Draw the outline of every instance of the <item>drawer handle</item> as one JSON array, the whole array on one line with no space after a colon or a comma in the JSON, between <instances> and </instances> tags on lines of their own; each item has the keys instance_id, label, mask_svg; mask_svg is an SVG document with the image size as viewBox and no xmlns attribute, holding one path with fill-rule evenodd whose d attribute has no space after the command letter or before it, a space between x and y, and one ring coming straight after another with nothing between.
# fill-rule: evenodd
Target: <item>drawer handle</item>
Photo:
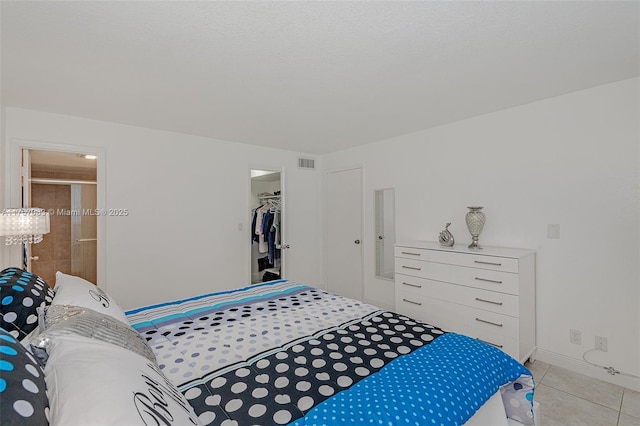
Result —
<instances>
[{"instance_id":1,"label":"drawer handle","mask_svg":"<svg viewBox=\"0 0 640 426\"><path fill-rule=\"evenodd\" d=\"M496 323L481 319L476 317L475 320L481 322L485 323L499 327L503 327L503 324L499 323Z\"/></svg>"},{"instance_id":2,"label":"drawer handle","mask_svg":"<svg viewBox=\"0 0 640 426\"><path fill-rule=\"evenodd\" d=\"M503 302L497 302L483 299L476 297L475 300L478 301L484 302L501 306L503 305Z\"/></svg>"},{"instance_id":3,"label":"drawer handle","mask_svg":"<svg viewBox=\"0 0 640 426\"><path fill-rule=\"evenodd\" d=\"M477 340L484 343L488 344L501 349L503 348L503 345L493 343L482 339L476 338L476 340Z\"/></svg>"},{"instance_id":4,"label":"drawer handle","mask_svg":"<svg viewBox=\"0 0 640 426\"><path fill-rule=\"evenodd\" d=\"M475 260L474 263L488 265L497 266L499 266L503 265L501 263L497 263L491 262L481 261Z\"/></svg>"},{"instance_id":5,"label":"drawer handle","mask_svg":"<svg viewBox=\"0 0 640 426\"><path fill-rule=\"evenodd\" d=\"M422 254L420 253L407 252L403 251L400 253L407 255L419 256Z\"/></svg>"},{"instance_id":6,"label":"drawer handle","mask_svg":"<svg viewBox=\"0 0 640 426\"><path fill-rule=\"evenodd\" d=\"M413 267L402 265L402 268L414 270L419 270L417 271L421 270L421 268Z\"/></svg>"},{"instance_id":7,"label":"drawer handle","mask_svg":"<svg viewBox=\"0 0 640 426\"><path fill-rule=\"evenodd\" d=\"M498 284L502 284L503 283L502 281L487 279L482 278L478 277L475 277L475 280L481 281L494 283Z\"/></svg>"},{"instance_id":8,"label":"drawer handle","mask_svg":"<svg viewBox=\"0 0 640 426\"><path fill-rule=\"evenodd\" d=\"M421 285L411 284L413 283L402 282L403 285L405 285L418 288L422 288L422 286Z\"/></svg>"},{"instance_id":9,"label":"drawer handle","mask_svg":"<svg viewBox=\"0 0 640 426\"><path fill-rule=\"evenodd\" d=\"M405 302L413 304L420 306L423 304L421 302L417 302L413 301L403 298L402 300Z\"/></svg>"}]
</instances>

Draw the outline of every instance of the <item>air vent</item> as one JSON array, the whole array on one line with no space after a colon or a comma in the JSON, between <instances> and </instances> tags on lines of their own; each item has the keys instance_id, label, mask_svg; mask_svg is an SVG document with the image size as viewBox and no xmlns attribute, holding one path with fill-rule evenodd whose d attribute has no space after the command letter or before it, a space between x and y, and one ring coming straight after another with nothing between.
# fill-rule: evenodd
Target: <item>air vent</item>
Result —
<instances>
[{"instance_id":1,"label":"air vent","mask_svg":"<svg viewBox=\"0 0 640 426\"><path fill-rule=\"evenodd\" d=\"M310 169L314 169L315 167L315 161L314 159L302 158L298 158L298 168Z\"/></svg>"}]
</instances>

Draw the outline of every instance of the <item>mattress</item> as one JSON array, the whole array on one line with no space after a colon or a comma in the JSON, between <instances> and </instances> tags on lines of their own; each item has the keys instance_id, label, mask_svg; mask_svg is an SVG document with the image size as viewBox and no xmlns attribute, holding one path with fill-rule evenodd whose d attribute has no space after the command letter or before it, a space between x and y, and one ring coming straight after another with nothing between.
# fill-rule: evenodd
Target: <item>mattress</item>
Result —
<instances>
[{"instance_id":1,"label":"mattress","mask_svg":"<svg viewBox=\"0 0 640 426\"><path fill-rule=\"evenodd\" d=\"M285 424L306 425L335 424L363 424L368 422L461 425L487 410L506 420L507 416L528 425L532 423L533 380L529 371L520 364L494 347L464 336L445 332L437 327L370 305L287 280L278 280L252 286L139 308L126 313L130 323L148 342L155 354L161 370L184 395L202 423L207 425L246 424ZM490 402L496 394L503 402L502 407Z\"/></svg>"}]
</instances>

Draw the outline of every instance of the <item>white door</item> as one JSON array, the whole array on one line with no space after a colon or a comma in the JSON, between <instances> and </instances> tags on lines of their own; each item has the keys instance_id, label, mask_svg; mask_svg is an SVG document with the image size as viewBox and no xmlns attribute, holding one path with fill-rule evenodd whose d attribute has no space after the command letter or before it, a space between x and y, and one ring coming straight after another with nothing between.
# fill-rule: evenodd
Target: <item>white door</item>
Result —
<instances>
[{"instance_id":1,"label":"white door","mask_svg":"<svg viewBox=\"0 0 640 426\"><path fill-rule=\"evenodd\" d=\"M362 172L360 167L346 170L327 172L327 197L326 201L327 215L327 288L329 292L359 300L363 300L362 231Z\"/></svg>"},{"instance_id":2,"label":"white door","mask_svg":"<svg viewBox=\"0 0 640 426\"><path fill-rule=\"evenodd\" d=\"M31 176L31 163L29 149L21 149L21 176L22 198L22 208L28 208L32 207L31 202L31 188L30 184ZM32 271L32 248L32 244L24 244L22 254L22 264L24 269L28 271Z\"/></svg>"}]
</instances>

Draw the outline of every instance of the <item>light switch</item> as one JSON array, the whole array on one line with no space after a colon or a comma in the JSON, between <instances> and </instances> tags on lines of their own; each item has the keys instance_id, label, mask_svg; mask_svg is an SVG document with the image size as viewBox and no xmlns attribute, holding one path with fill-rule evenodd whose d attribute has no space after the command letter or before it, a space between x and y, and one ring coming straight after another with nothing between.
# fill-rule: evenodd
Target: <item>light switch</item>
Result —
<instances>
[{"instance_id":1,"label":"light switch","mask_svg":"<svg viewBox=\"0 0 640 426\"><path fill-rule=\"evenodd\" d=\"M238 223L238 231L242 231L243 229L243 223Z\"/></svg>"},{"instance_id":2,"label":"light switch","mask_svg":"<svg viewBox=\"0 0 640 426\"><path fill-rule=\"evenodd\" d=\"M560 238L560 225L558 224L548 224L548 228L547 233L548 238L552 238L556 239Z\"/></svg>"}]
</instances>

